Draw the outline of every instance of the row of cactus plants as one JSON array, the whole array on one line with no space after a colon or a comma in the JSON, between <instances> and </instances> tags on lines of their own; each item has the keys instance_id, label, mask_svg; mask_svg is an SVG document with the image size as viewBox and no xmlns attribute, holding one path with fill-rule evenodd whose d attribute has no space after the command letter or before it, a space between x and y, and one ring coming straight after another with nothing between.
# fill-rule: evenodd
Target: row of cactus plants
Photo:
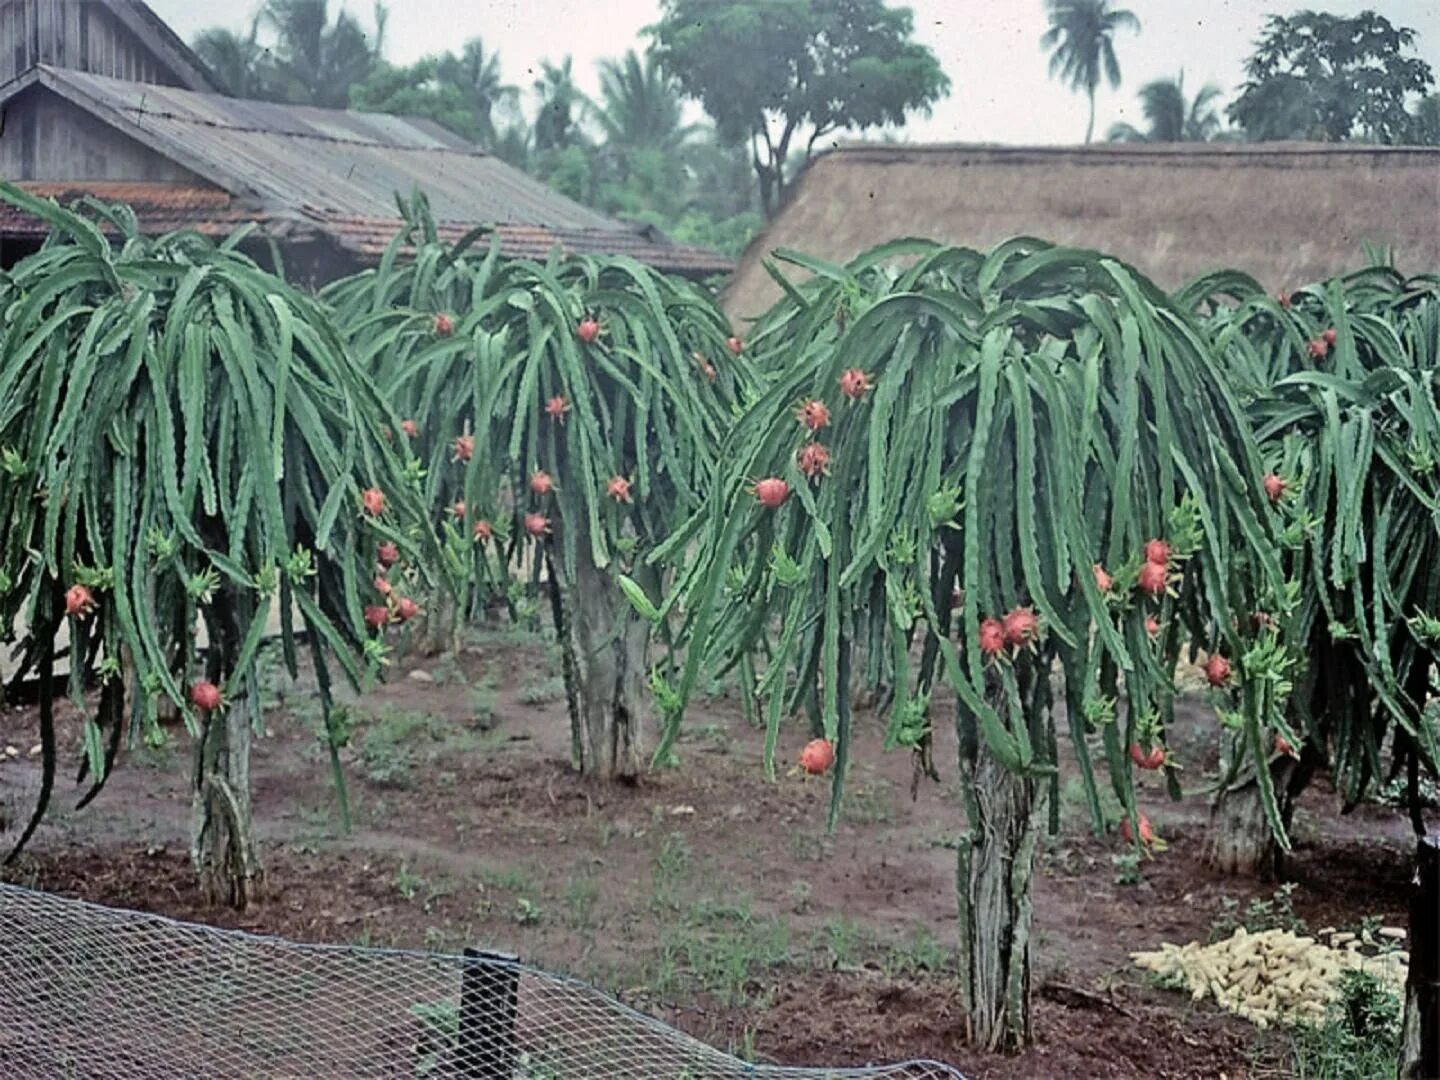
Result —
<instances>
[{"instance_id":1,"label":"row of cactus plants","mask_svg":"<svg viewBox=\"0 0 1440 1080\"><path fill-rule=\"evenodd\" d=\"M1434 724L1423 709L1440 628L1434 581L1436 282L1376 269L1276 300L1239 274L1213 275L1170 297L1118 260L1019 238L985 253L913 240L882 246L841 268L786 251L770 266L785 294L741 344L708 293L623 258L507 259L479 234L443 244L421 198L380 265L306 296L236 252L189 235L143 240L123 209L71 213L7 187L4 196L52 225L51 241L0 281L0 505L16 524L0 546L4 615L27 626L21 666L40 675L44 790L27 838L50 796L56 764L51 675L66 624L73 695L99 681L99 712L86 726L88 801L110 773L121 739L155 733L157 701L181 708L195 737L195 861L211 894L243 905L259 884L249 820L248 735L260 721L254 657L275 604L285 658L296 669L295 610L312 647L328 724L330 663L360 685L384 663L387 628L423 615L432 639L448 645L488 604L547 601L562 651L576 765L585 773L631 781L643 769L647 681L662 715L653 760L668 761L698 679L734 668L763 714L770 771L786 716L809 714L815 771L832 771L832 823L842 804L853 746L852 691L868 686L885 706L888 745L913 751L917 776L938 773L930 737L942 703L953 702L968 820L958 867L963 992L973 1039L989 1047L1028 1042L1030 893L1035 845L1057 822L1060 733L1051 672L1062 671L1063 714L1096 831L1108 782L1137 846L1154 835L1136 807L1133 769L1160 769L1178 798L1180 769L1165 748L1181 652L1203 657L1229 743L1225 792L1249 791L1268 842L1283 851L1294 793L1319 763L1333 766L1352 802L1381 774L1384 747L1410 780L1436 764ZM343 800L338 729L328 740ZM190 631L207 626L204 671Z\"/></svg>"}]
</instances>

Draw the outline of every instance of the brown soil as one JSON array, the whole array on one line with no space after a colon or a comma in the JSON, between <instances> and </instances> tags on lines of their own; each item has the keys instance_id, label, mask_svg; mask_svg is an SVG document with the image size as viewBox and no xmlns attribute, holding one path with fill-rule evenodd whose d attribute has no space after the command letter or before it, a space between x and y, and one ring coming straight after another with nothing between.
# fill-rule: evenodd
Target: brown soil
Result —
<instances>
[{"instance_id":1,"label":"brown soil","mask_svg":"<svg viewBox=\"0 0 1440 1080\"><path fill-rule=\"evenodd\" d=\"M971 1077L1247 1077L1283 1072L1285 1041L1181 995L1152 988L1129 964L1129 951L1206 936L1229 896L1241 904L1269 896L1276 886L1211 877L1198 862L1208 815L1202 796L1172 804L1149 776L1144 806L1170 848L1142 865L1140 884L1118 883L1115 837L1092 837L1072 782L1062 788L1063 829L1043 854L1035 895L1035 1046L1018 1058L976 1054L964 1045L964 1017L950 970L955 903L953 839L964 827L953 771L954 736L941 731L935 755L947 777L910 798L911 761L881 751L881 724L863 713L844 821L831 836L824 830L829 784L786 774L769 783L759 764L761 737L745 725L736 702L717 696L692 709L679 765L628 789L585 783L569 770L569 727L557 692L559 663L543 643L479 634L458 661L404 662L384 685L353 703L355 734L346 756L355 827L341 833L309 689L272 676L267 731L254 759L257 819L269 880L268 902L245 914L205 908L193 887L186 854L188 737L172 732L173 750L127 752L104 794L79 814L66 787L29 851L4 877L89 900L317 942L353 942L441 949L490 944L540 966L575 974L723 1048L750 1049L763 1061L844 1065L919 1057L947 1061ZM1306 795L1296 824L1297 851L1289 866L1295 912L1313 925L1353 923L1365 915L1403 922L1408 874L1408 824L1378 807L1340 818L1323 783ZM36 785L33 711L0 713L0 750L13 743L21 756L0 759L0 822L27 810ZM1213 764L1213 714L1198 701L1174 735L1194 788ZM66 770L79 759L79 713L60 713ZM798 726L782 733L782 757L793 761L806 735Z\"/></svg>"}]
</instances>

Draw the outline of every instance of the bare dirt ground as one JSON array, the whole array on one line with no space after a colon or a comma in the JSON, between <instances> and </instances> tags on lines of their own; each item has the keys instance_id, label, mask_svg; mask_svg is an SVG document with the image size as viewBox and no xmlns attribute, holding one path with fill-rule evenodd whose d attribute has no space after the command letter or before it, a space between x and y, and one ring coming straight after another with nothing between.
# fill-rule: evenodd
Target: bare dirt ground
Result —
<instances>
[{"instance_id":1,"label":"bare dirt ground","mask_svg":"<svg viewBox=\"0 0 1440 1080\"><path fill-rule=\"evenodd\" d=\"M1017 1058L978 1054L964 1046L964 1018L953 979L954 839L963 829L951 732L940 731L936 755L946 779L910 797L910 758L881 752L881 722L865 713L843 821L832 835L824 829L829 783L785 775L768 783L760 766L761 735L746 726L736 702L717 693L692 709L677 768L654 774L633 789L585 783L572 773L557 657L538 637L478 632L458 660L403 661L385 684L351 704L356 730L346 755L355 827L341 833L312 693L276 673L267 678L268 730L254 757L256 813L268 874L269 900L245 915L206 908L194 890L186 857L188 736L176 729L170 749L126 752L101 798L78 814L62 777L55 812L6 879L100 902L311 941L380 944L446 950L485 944L588 980L720 1047L782 1064L849 1065L917 1057L945 1060L972 1077L1256 1077L1285 1075L1285 1039L1148 984L1127 955L1166 940L1205 938L1229 899L1269 898L1276 885L1212 877L1199 863L1208 810L1201 795L1173 804L1148 776L1143 805L1170 848L1141 865L1139 883L1122 884L1116 836L1092 837L1075 782L1061 785L1062 832L1042 852L1035 907L1035 1047ZM1341 818L1323 781L1307 794L1296 825L1297 851L1287 870L1296 913L1314 926L1348 924L1370 915L1404 923L1410 842L1406 822L1378 806ZM23 708L0 713L0 749L13 744L20 756L0 759L0 808L10 807L6 846L36 784L34 712ZM1193 789L1215 762L1213 713L1198 699L1172 734ZM66 706L59 723L67 770L79 759L79 714ZM806 734L798 724L782 735L783 758L793 761Z\"/></svg>"}]
</instances>

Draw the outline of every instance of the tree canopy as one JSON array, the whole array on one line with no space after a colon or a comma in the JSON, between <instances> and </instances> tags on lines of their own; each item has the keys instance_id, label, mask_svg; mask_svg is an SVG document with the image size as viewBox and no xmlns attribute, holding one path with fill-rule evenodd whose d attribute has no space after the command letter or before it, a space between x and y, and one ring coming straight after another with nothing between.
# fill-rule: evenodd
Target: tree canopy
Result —
<instances>
[{"instance_id":1,"label":"tree canopy","mask_svg":"<svg viewBox=\"0 0 1440 1080\"><path fill-rule=\"evenodd\" d=\"M1321 12L1302 11L1287 17L1271 15L1266 21L1264 34L1246 64L1247 80L1227 112L1252 140L1304 139L1333 142L1357 139L1388 144L1406 141L1416 122L1405 106L1412 95L1424 95L1435 82L1431 67L1421 59L1403 54L1413 46L1417 34L1370 10L1349 18Z\"/></svg>"},{"instance_id":2,"label":"tree canopy","mask_svg":"<svg viewBox=\"0 0 1440 1080\"><path fill-rule=\"evenodd\" d=\"M495 149L502 139L494 119L497 108L517 102L519 89L502 81L499 54L486 49L481 38L472 38L465 43L459 55L449 53L425 58L410 66L395 66L382 62L376 63L365 79L350 88L349 106L362 110L428 118L485 149Z\"/></svg>"},{"instance_id":3,"label":"tree canopy","mask_svg":"<svg viewBox=\"0 0 1440 1080\"><path fill-rule=\"evenodd\" d=\"M258 42L259 16L251 21L248 32L242 36L227 28L213 27L201 32L193 42L193 50L207 66L221 87L235 96L265 98L269 96L262 69L265 52Z\"/></svg>"},{"instance_id":4,"label":"tree canopy","mask_svg":"<svg viewBox=\"0 0 1440 1080\"><path fill-rule=\"evenodd\" d=\"M1416 145L1440 146L1440 94L1430 94L1421 100L1416 107L1411 126L1411 134L1406 141Z\"/></svg>"},{"instance_id":5,"label":"tree canopy","mask_svg":"<svg viewBox=\"0 0 1440 1080\"><path fill-rule=\"evenodd\" d=\"M950 84L930 49L912 40L913 18L909 9L888 7L882 0L739 0L719 6L706 0L663 0L661 21L648 28L660 66L676 79L686 95L698 99L717 125L722 141L748 141L763 206L768 214L778 206L787 186L792 143L803 137L806 160L824 136L844 129L859 130L903 123L909 112L925 111L948 92Z\"/></svg>"}]
</instances>

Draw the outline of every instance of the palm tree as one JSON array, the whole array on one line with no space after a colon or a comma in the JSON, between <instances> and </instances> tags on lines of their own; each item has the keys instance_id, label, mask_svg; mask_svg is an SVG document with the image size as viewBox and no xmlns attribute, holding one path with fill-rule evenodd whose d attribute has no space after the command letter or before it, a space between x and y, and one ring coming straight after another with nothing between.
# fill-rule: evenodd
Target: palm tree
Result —
<instances>
[{"instance_id":1,"label":"palm tree","mask_svg":"<svg viewBox=\"0 0 1440 1080\"><path fill-rule=\"evenodd\" d=\"M590 110L604 135L601 165L608 184L602 203L612 212L634 215L651 211L669 219L682 211L687 183L687 141L694 132L694 125L681 124L682 100L676 84L659 69L651 54L642 59L631 49L621 60L607 60L600 62L601 94L599 105Z\"/></svg>"},{"instance_id":2,"label":"palm tree","mask_svg":"<svg viewBox=\"0 0 1440 1080\"><path fill-rule=\"evenodd\" d=\"M487 52L481 38L475 37L466 42L459 57L447 52L438 62L436 72L437 81L451 85L460 90L474 115L479 145L488 148L494 147L499 139L493 113L496 107L516 99L519 92L517 87L502 82L499 53Z\"/></svg>"},{"instance_id":3,"label":"palm tree","mask_svg":"<svg viewBox=\"0 0 1440 1080\"><path fill-rule=\"evenodd\" d=\"M595 114L609 146L628 149L670 149L678 147L694 131L694 125L681 125L682 101L677 84L661 71L651 52L642 60L632 48L621 60L604 60L599 64L601 79L601 103Z\"/></svg>"},{"instance_id":4,"label":"palm tree","mask_svg":"<svg viewBox=\"0 0 1440 1080\"><path fill-rule=\"evenodd\" d=\"M723 141L714 128L706 127L687 145L686 160L691 179L688 208L718 219L725 219L760 210L756 177L752 167L751 156L744 144Z\"/></svg>"},{"instance_id":5,"label":"palm tree","mask_svg":"<svg viewBox=\"0 0 1440 1080\"><path fill-rule=\"evenodd\" d=\"M329 22L327 0L267 0L260 17L276 34L274 57L283 95L293 103L344 109L348 103L350 86L364 80L380 58L387 11L379 2L375 8L377 30L373 44L357 21L343 10L337 15L333 24Z\"/></svg>"},{"instance_id":6,"label":"palm tree","mask_svg":"<svg viewBox=\"0 0 1440 1080\"><path fill-rule=\"evenodd\" d=\"M1117 123L1110 128L1107 138L1111 141L1140 142L1204 142L1213 140L1220 133L1221 121L1213 104L1222 91L1215 84L1206 84L1187 105L1183 91L1183 70L1177 79L1159 79L1146 84L1139 90L1142 111L1149 125L1148 130L1143 132L1126 123Z\"/></svg>"},{"instance_id":7,"label":"palm tree","mask_svg":"<svg viewBox=\"0 0 1440 1080\"><path fill-rule=\"evenodd\" d=\"M497 157L515 167L526 171L530 169L532 133L523 116L520 115L513 119L498 133L490 150Z\"/></svg>"},{"instance_id":8,"label":"palm tree","mask_svg":"<svg viewBox=\"0 0 1440 1080\"><path fill-rule=\"evenodd\" d=\"M246 98L262 98L266 96L265 78L262 68L264 53L257 40L259 21L257 17L252 20L248 34L243 37L228 29L214 28L203 31L194 39L193 49L214 76L221 88L231 96Z\"/></svg>"},{"instance_id":9,"label":"palm tree","mask_svg":"<svg viewBox=\"0 0 1440 1080\"><path fill-rule=\"evenodd\" d=\"M1095 111L1095 93L1103 75L1113 88L1120 84L1120 72L1113 41L1115 33L1121 29L1140 30L1139 20L1129 10L1110 10L1109 0L1047 0L1050 27L1041 39L1042 48L1051 49L1049 70L1052 77L1058 74L1073 89L1086 91L1089 101L1089 114L1085 142L1090 143L1093 134Z\"/></svg>"},{"instance_id":10,"label":"palm tree","mask_svg":"<svg viewBox=\"0 0 1440 1080\"><path fill-rule=\"evenodd\" d=\"M540 100L540 109L533 126L532 134L534 149L538 151L567 149L584 141L579 126L580 115L589 102L573 81L572 58L568 54L559 66L547 60L541 60L542 76L532 84Z\"/></svg>"}]
</instances>

